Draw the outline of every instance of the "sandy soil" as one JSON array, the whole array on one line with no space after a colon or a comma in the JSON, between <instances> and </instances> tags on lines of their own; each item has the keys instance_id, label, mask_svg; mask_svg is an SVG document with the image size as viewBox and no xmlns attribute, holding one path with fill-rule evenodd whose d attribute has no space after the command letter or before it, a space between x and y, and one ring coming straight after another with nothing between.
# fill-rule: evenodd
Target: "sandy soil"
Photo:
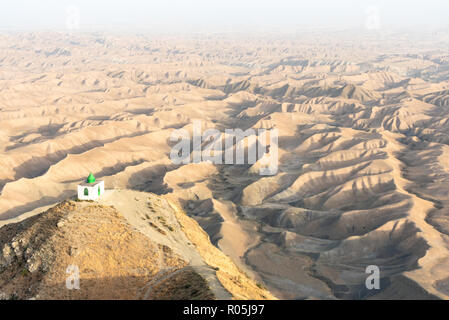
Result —
<instances>
[{"instance_id":1,"label":"sandy soil","mask_svg":"<svg viewBox=\"0 0 449 320\"><path fill-rule=\"evenodd\" d=\"M258 35L250 37L231 35L179 37L170 36L34 33L0 35L0 224L21 220L48 206L73 196L76 185L91 172L105 181L107 187L157 193L178 206L201 226L214 245L234 260L235 264L279 297L292 299L449 298L449 222L448 218L449 144L449 62L446 45L448 33L423 33L409 34L361 34L354 32L338 34L300 33L293 35ZM173 145L168 139L175 128L184 128L191 132L194 119L201 120L203 128L279 129L279 172L268 178L257 174L260 163L252 165L173 164L168 155ZM368 291L365 286L365 267L373 264L381 267L381 290ZM202 262L183 245L185 239L173 238L177 252L187 260ZM130 206L123 213L136 228L149 233ZM187 239L206 239L183 231ZM208 248L200 255L206 263ZM134 207L143 209L144 203L137 201Z\"/></svg>"}]
</instances>

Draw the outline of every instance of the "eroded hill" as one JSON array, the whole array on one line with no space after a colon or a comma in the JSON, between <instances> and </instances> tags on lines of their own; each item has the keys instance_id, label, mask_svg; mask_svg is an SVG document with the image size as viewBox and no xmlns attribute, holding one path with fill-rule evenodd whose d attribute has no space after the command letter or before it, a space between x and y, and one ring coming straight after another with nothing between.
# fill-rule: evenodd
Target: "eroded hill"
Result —
<instances>
[{"instance_id":1,"label":"eroded hill","mask_svg":"<svg viewBox=\"0 0 449 320\"><path fill-rule=\"evenodd\" d=\"M220 252L216 255L216 261L212 266L205 263L194 241L189 241L176 217L173 208L165 199L146 193L116 190L108 194L101 204L68 200L42 213L15 224L10 224L0 228L0 294L3 299L232 299L264 299L273 297L236 268L230 260ZM200 239L202 231L194 222L189 225L191 234L200 233ZM79 274L79 288L74 287L74 272ZM127 212L123 215L113 206L104 203L115 204ZM215 250L206 237L202 244ZM139 203L143 205L143 209L139 208Z\"/></svg>"},{"instance_id":2,"label":"eroded hill","mask_svg":"<svg viewBox=\"0 0 449 320\"><path fill-rule=\"evenodd\" d=\"M280 297L292 299L431 298L449 298L449 221L448 214L449 148L448 75L447 32L381 33L334 32L330 34L309 31L286 35L196 35L189 37L139 35L131 36L71 33L0 34L0 224L17 222L74 195L75 186L91 171L106 182L106 187L147 191L163 195L193 218L207 234L215 247L201 246L207 235L188 227L183 232L196 242L197 249L206 263L212 266L221 249L243 270ZM258 176L258 165L215 165L206 162L175 165L169 156L173 143L169 138L174 129L183 128L191 133L193 120L201 120L202 128L279 129L279 169L275 176ZM365 286L366 266L379 265L382 279L380 291L368 291ZM220 266L217 275L223 285L233 283ZM141 227L148 224L142 217L134 221ZM153 236L159 236L157 229L148 227ZM116 208L125 216L132 210ZM134 203L141 211L146 202ZM191 225L192 220L185 220L183 226ZM178 214L177 221L186 217Z\"/></svg>"}]
</instances>

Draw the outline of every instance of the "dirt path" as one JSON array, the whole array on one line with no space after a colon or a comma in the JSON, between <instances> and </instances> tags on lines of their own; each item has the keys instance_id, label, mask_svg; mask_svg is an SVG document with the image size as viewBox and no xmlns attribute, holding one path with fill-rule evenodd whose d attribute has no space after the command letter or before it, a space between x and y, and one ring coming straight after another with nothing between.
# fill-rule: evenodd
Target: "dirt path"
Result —
<instances>
[{"instance_id":1,"label":"dirt path","mask_svg":"<svg viewBox=\"0 0 449 320\"><path fill-rule=\"evenodd\" d=\"M127 220L131 225L143 234L151 238L151 240L171 248L185 260L189 263L189 267L191 267L205 279L217 299L222 300L232 299L232 295L224 288L216 276L215 271L210 266L205 263L193 244L188 240L177 220L172 209L166 200L152 194L148 193L130 190L107 190L104 195L98 203L115 207ZM172 273L165 275L165 273L150 282L145 296L148 297L153 287L158 283L176 274ZM158 226L157 230L154 226Z\"/></svg>"}]
</instances>

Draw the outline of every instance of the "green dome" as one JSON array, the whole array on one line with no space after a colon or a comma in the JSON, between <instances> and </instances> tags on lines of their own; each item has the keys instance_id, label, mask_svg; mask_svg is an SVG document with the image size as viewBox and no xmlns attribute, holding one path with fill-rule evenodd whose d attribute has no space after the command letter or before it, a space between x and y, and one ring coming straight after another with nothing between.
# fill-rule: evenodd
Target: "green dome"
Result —
<instances>
[{"instance_id":1,"label":"green dome","mask_svg":"<svg viewBox=\"0 0 449 320\"><path fill-rule=\"evenodd\" d=\"M94 175L91 173L90 173L86 181L88 182L86 183L94 183L96 181Z\"/></svg>"}]
</instances>

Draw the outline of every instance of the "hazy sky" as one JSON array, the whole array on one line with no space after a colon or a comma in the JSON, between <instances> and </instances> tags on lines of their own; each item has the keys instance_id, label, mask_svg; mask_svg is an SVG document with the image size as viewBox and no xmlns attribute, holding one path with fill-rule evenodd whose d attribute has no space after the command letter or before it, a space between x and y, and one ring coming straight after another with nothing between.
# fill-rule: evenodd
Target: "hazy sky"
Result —
<instances>
[{"instance_id":1,"label":"hazy sky","mask_svg":"<svg viewBox=\"0 0 449 320\"><path fill-rule=\"evenodd\" d=\"M28 29L32 30L49 29L61 30L69 28L82 30L102 29L146 29L158 31L241 31L265 29L288 29L306 27L352 27L371 26L375 28L421 26L428 26L432 27L449 26L449 0L374 0L370 1L358 0L312 0L308 1L294 0L167 0L154 1L148 0L33 0L0 0L0 29Z\"/></svg>"}]
</instances>

